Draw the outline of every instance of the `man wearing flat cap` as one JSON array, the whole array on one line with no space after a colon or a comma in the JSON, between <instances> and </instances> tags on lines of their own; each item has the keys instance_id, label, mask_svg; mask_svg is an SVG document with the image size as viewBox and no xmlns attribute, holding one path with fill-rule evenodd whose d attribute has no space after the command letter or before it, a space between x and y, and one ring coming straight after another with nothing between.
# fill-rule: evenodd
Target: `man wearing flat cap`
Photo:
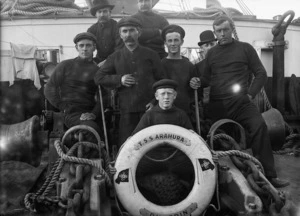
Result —
<instances>
[{"instance_id":1,"label":"man wearing flat cap","mask_svg":"<svg viewBox=\"0 0 300 216\"><path fill-rule=\"evenodd\" d=\"M114 7L114 5L110 4L108 0L94 0L93 6L90 10L91 14L97 18L97 22L88 28L87 32L89 32L95 35L97 40L97 54L94 59L97 64L103 61L118 48L122 47L123 44L120 38L117 26L117 22L111 18L111 11Z\"/></svg>"},{"instance_id":2,"label":"man wearing flat cap","mask_svg":"<svg viewBox=\"0 0 300 216\"><path fill-rule=\"evenodd\" d=\"M181 56L181 47L184 43L185 31L181 26L172 24L163 29L162 33L162 37L168 50L168 56L162 59L162 64L166 74L166 78L174 80L178 83L177 94L177 98L174 104L179 108L183 110L190 116L192 112L191 106L193 99L193 89L188 85L192 77L196 76L195 66L190 62L188 58Z\"/></svg>"},{"instance_id":3,"label":"man wearing flat cap","mask_svg":"<svg viewBox=\"0 0 300 216\"><path fill-rule=\"evenodd\" d=\"M153 0L137 0L139 9L137 13L132 16L137 19L141 22L142 29L141 34L139 41L141 45L149 48L157 52L159 55L161 59L166 56L165 48L164 47L164 43L161 36L161 33L164 27L165 27L169 24L166 18L161 15L157 13L153 12L152 8L153 6Z\"/></svg>"},{"instance_id":4,"label":"man wearing flat cap","mask_svg":"<svg viewBox=\"0 0 300 216\"><path fill-rule=\"evenodd\" d=\"M154 51L140 45L138 39L141 33L141 26L140 21L132 17L124 17L118 23L118 25L120 36L124 43L124 47L116 51L108 57L106 61L98 71L95 76L95 83L109 89L117 89L119 101L120 112L119 135L119 146L129 137L146 110L153 106L150 102L154 100L153 95L151 92L152 84L164 77L164 72L158 54Z\"/></svg>"},{"instance_id":5,"label":"man wearing flat cap","mask_svg":"<svg viewBox=\"0 0 300 216\"><path fill-rule=\"evenodd\" d=\"M153 89L155 93L155 97L158 102L158 104L149 111L144 114L139 123L133 132L134 134L143 129L150 126L160 124L170 124L177 125L183 127L187 129L193 129L192 125L189 118L185 112L174 105L174 102L177 97L177 93L176 89L178 88L178 84L176 81L169 79L163 79L153 84Z\"/></svg>"},{"instance_id":6,"label":"man wearing flat cap","mask_svg":"<svg viewBox=\"0 0 300 216\"><path fill-rule=\"evenodd\" d=\"M48 101L55 107L64 113L64 123L69 128L76 125L87 125L93 128L102 136L102 131L99 126L100 124L101 116L99 103L96 103L95 96L98 91L98 89L93 80L95 74L98 69L97 65L94 64L93 59L93 53L96 48L96 39L94 35L87 32L77 34L74 39L75 47L78 52L78 56L73 59L64 60L58 64L45 87L44 93Z\"/></svg>"}]
</instances>

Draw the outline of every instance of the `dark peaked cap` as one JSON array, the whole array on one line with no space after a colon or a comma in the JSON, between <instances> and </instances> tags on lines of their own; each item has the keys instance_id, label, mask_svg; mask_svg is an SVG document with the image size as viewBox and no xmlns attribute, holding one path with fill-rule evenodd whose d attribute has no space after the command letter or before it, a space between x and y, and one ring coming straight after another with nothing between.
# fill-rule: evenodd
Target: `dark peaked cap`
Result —
<instances>
[{"instance_id":1,"label":"dark peaked cap","mask_svg":"<svg viewBox=\"0 0 300 216\"><path fill-rule=\"evenodd\" d=\"M140 28L142 27L141 22L137 19L133 17L129 16L130 17L125 17L120 20L117 24L118 29L119 28L125 26L131 26L140 27Z\"/></svg>"},{"instance_id":2,"label":"dark peaked cap","mask_svg":"<svg viewBox=\"0 0 300 216\"><path fill-rule=\"evenodd\" d=\"M87 39L91 40L96 43L96 37L92 34L88 32L82 32L84 33L80 33L75 36L73 40L73 41L75 44L79 41L83 39Z\"/></svg>"},{"instance_id":3,"label":"dark peaked cap","mask_svg":"<svg viewBox=\"0 0 300 216\"><path fill-rule=\"evenodd\" d=\"M90 10L90 11L93 16L95 16L96 12L100 9L108 7L111 11L114 7L114 5L110 4L108 0L95 0L93 1L93 5Z\"/></svg>"},{"instance_id":4,"label":"dark peaked cap","mask_svg":"<svg viewBox=\"0 0 300 216\"><path fill-rule=\"evenodd\" d=\"M155 92L157 89L166 88L171 88L175 90L176 90L176 89L178 85L179 84L175 81L170 79L164 79L160 80L154 83L152 87Z\"/></svg>"},{"instance_id":5,"label":"dark peaked cap","mask_svg":"<svg viewBox=\"0 0 300 216\"><path fill-rule=\"evenodd\" d=\"M165 42L166 36L166 34L172 32L178 32L181 36L181 38L184 38L185 37L185 33L184 29L180 26L178 25L173 24L166 26L162 31L162 37Z\"/></svg>"}]
</instances>

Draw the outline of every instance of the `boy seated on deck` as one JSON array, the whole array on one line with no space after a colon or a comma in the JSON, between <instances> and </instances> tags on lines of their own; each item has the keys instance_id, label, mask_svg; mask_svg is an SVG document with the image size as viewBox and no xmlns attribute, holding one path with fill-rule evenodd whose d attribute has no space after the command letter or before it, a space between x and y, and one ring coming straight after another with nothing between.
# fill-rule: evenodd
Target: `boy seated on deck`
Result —
<instances>
[{"instance_id":1,"label":"boy seated on deck","mask_svg":"<svg viewBox=\"0 0 300 216\"><path fill-rule=\"evenodd\" d=\"M182 110L173 105L177 95L176 89L178 85L176 81L169 79L162 79L153 84L153 89L155 92L155 97L158 102L159 103L150 110L144 114L132 134L134 134L143 129L150 126L160 124L171 124L183 127L187 129L194 129L186 113Z\"/></svg>"}]
</instances>

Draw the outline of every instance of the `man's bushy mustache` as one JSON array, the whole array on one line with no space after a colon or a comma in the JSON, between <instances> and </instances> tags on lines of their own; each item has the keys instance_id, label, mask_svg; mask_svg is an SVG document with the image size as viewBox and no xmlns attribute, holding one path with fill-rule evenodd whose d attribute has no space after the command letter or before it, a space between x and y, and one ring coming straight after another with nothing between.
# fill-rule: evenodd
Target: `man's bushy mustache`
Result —
<instances>
[{"instance_id":1,"label":"man's bushy mustache","mask_svg":"<svg viewBox=\"0 0 300 216\"><path fill-rule=\"evenodd\" d=\"M129 37L125 39L125 42L134 42L134 39L131 37Z\"/></svg>"}]
</instances>

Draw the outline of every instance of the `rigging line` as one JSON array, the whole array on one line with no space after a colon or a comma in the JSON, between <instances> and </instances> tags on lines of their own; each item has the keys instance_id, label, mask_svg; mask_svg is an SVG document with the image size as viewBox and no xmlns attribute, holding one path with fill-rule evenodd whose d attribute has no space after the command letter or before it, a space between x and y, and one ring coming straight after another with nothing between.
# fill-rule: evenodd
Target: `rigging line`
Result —
<instances>
[{"instance_id":1,"label":"rigging line","mask_svg":"<svg viewBox=\"0 0 300 216\"><path fill-rule=\"evenodd\" d=\"M184 12L186 11L184 5L183 6L183 1L182 0L178 0L180 4L181 11L185 11Z\"/></svg>"},{"instance_id":2,"label":"rigging line","mask_svg":"<svg viewBox=\"0 0 300 216\"><path fill-rule=\"evenodd\" d=\"M180 5L179 5L177 1L177 4L172 4L173 10L174 11L180 11L181 9ZM173 0L168 0L171 1Z\"/></svg>"},{"instance_id":3,"label":"rigging line","mask_svg":"<svg viewBox=\"0 0 300 216\"><path fill-rule=\"evenodd\" d=\"M178 2L181 12L183 9L181 4L181 0L178 0Z\"/></svg>"},{"instance_id":4,"label":"rigging line","mask_svg":"<svg viewBox=\"0 0 300 216\"><path fill-rule=\"evenodd\" d=\"M181 0L183 6L186 13L188 10L187 5L186 5L184 0Z\"/></svg>"},{"instance_id":5,"label":"rigging line","mask_svg":"<svg viewBox=\"0 0 300 216\"><path fill-rule=\"evenodd\" d=\"M15 1L9 11L9 12L13 10L15 7L15 6L18 2L18 0L15 0Z\"/></svg>"},{"instance_id":6,"label":"rigging line","mask_svg":"<svg viewBox=\"0 0 300 216\"><path fill-rule=\"evenodd\" d=\"M33 39L34 39L38 42L43 45L46 45L44 43L35 37L24 29L20 26L17 27L19 28L25 32L27 34Z\"/></svg>"},{"instance_id":7,"label":"rigging line","mask_svg":"<svg viewBox=\"0 0 300 216\"><path fill-rule=\"evenodd\" d=\"M236 0L237 3L240 8L245 15L248 15L248 12L245 8L241 3L239 0Z\"/></svg>"},{"instance_id":8,"label":"rigging line","mask_svg":"<svg viewBox=\"0 0 300 216\"><path fill-rule=\"evenodd\" d=\"M185 7L186 11L190 10L189 9L187 4L186 1L183 1L183 3Z\"/></svg>"},{"instance_id":9,"label":"rigging line","mask_svg":"<svg viewBox=\"0 0 300 216\"><path fill-rule=\"evenodd\" d=\"M190 0L187 0L186 3L188 7L189 10L192 10L192 8Z\"/></svg>"},{"instance_id":10,"label":"rigging line","mask_svg":"<svg viewBox=\"0 0 300 216\"><path fill-rule=\"evenodd\" d=\"M185 1L184 2L184 3L186 7L186 8L189 12L190 8L188 2L188 0L187 0Z\"/></svg>"},{"instance_id":11,"label":"rigging line","mask_svg":"<svg viewBox=\"0 0 300 216\"><path fill-rule=\"evenodd\" d=\"M177 4L173 4L176 5L176 9L174 10L178 10L178 7L180 10L180 7L178 3L177 1ZM172 0L169 0L169 2L172 2Z\"/></svg>"},{"instance_id":12,"label":"rigging line","mask_svg":"<svg viewBox=\"0 0 300 216\"><path fill-rule=\"evenodd\" d=\"M250 14L248 15L253 15L252 11L250 10L248 6L247 6L243 0L240 0L240 1L244 6L248 12Z\"/></svg>"},{"instance_id":13,"label":"rigging line","mask_svg":"<svg viewBox=\"0 0 300 216\"><path fill-rule=\"evenodd\" d=\"M248 15L253 15L253 13L251 11L243 1L244 0L236 0L236 1L240 7L243 11L245 13Z\"/></svg>"}]
</instances>

